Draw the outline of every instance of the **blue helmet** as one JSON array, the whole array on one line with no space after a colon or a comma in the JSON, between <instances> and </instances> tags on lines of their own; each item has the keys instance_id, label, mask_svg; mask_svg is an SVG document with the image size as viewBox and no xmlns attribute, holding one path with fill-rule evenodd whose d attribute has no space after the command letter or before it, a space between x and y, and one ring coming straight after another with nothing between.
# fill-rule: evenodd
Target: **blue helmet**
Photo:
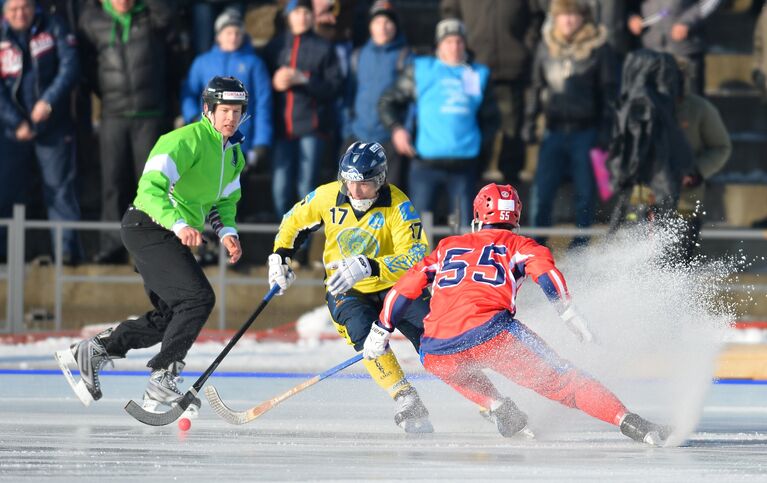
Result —
<instances>
[{"instance_id":1,"label":"blue helmet","mask_svg":"<svg viewBox=\"0 0 767 483\"><path fill-rule=\"evenodd\" d=\"M349 146L339 163L338 179L341 183L341 191L347 195L344 181L371 181L376 183L376 189L380 188L385 183L387 171L387 160L385 152L382 146L378 143L371 143L355 142Z\"/></svg>"}]
</instances>

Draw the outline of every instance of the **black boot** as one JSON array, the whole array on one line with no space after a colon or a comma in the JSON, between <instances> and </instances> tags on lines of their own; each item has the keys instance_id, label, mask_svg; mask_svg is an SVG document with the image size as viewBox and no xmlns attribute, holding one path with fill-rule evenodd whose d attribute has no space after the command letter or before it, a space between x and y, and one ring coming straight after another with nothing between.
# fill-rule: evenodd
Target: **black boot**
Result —
<instances>
[{"instance_id":1,"label":"black boot","mask_svg":"<svg viewBox=\"0 0 767 483\"><path fill-rule=\"evenodd\" d=\"M648 421L634 413L627 413L623 418L620 424L620 429L623 434L636 441L641 442L655 446L662 446L668 438L672 431L671 427L659 425Z\"/></svg>"},{"instance_id":2,"label":"black boot","mask_svg":"<svg viewBox=\"0 0 767 483\"><path fill-rule=\"evenodd\" d=\"M512 437L524 429L527 425L528 418L526 414L518 408L510 398L505 398L499 407L491 411L491 415L495 420L497 428L500 434L505 437Z\"/></svg>"}]
</instances>

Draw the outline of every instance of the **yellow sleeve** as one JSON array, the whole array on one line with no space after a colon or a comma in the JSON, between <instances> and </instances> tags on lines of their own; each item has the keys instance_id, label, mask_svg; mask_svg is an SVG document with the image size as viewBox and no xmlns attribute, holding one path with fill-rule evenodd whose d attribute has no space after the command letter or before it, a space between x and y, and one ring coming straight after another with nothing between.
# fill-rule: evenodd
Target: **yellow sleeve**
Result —
<instances>
[{"instance_id":1,"label":"yellow sleeve","mask_svg":"<svg viewBox=\"0 0 767 483\"><path fill-rule=\"evenodd\" d=\"M305 198L298 202L284 215L275 239L274 252L280 254L283 258L292 256L310 233L320 228L323 224L322 213L322 207L328 196L333 196L324 188L328 185L323 185L308 194Z\"/></svg>"},{"instance_id":2,"label":"yellow sleeve","mask_svg":"<svg viewBox=\"0 0 767 483\"><path fill-rule=\"evenodd\" d=\"M380 272L379 279L384 282L394 283L410 268L425 257L429 251L428 242L419 214L406 195L392 185L392 215L386 217L389 224L393 245L393 252L374 259L378 264Z\"/></svg>"}]
</instances>

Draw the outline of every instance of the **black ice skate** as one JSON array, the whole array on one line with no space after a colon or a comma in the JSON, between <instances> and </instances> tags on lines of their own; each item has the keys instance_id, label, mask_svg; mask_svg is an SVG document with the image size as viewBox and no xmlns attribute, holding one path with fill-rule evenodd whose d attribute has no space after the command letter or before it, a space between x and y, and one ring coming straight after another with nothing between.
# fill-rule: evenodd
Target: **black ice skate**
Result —
<instances>
[{"instance_id":1,"label":"black ice skate","mask_svg":"<svg viewBox=\"0 0 767 483\"><path fill-rule=\"evenodd\" d=\"M415 388L411 387L400 392L395 396L395 400L399 405L399 410L395 415L395 424L403 429L408 433L429 433L433 432L433 427L428 418L429 414L428 411L421 401Z\"/></svg>"},{"instance_id":2,"label":"black ice skate","mask_svg":"<svg viewBox=\"0 0 767 483\"><path fill-rule=\"evenodd\" d=\"M161 412L165 410L158 411L158 406L164 406L173 407L177 401L181 399L185 394L178 389L177 384L183 382L183 378L179 375L185 366L185 362L176 362L169 365L167 369L157 369L153 370L143 396L143 409L152 412ZM201 406L201 402L199 398L195 397L193 401L187 409L182 417L196 417Z\"/></svg>"},{"instance_id":3,"label":"black ice skate","mask_svg":"<svg viewBox=\"0 0 767 483\"><path fill-rule=\"evenodd\" d=\"M504 398L501 405L494 410L490 411L492 417L495 421L497 429L501 435L508 438L520 434L529 437L533 437L533 433L527 428L527 423L528 419L526 413L520 410L510 398Z\"/></svg>"},{"instance_id":4,"label":"black ice skate","mask_svg":"<svg viewBox=\"0 0 767 483\"><path fill-rule=\"evenodd\" d=\"M104 347L103 341L112 333L111 327L92 338L72 345L69 349L55 352L55 357L64 376L78 398L85 406L89 406L93 401L98 400L102 397L99 378L99 372L106 363L110 363L114 367L112 360L119 357L110 356ZM78 369L81 378L76 381L69 367Z\"/></svg>"},{"instance_id":5,"label":"black ice skate","mask_svg":"<svg viewBox=\"0 0 767 483\"><path fill-rule=\"evenodd\" d=\"M659 425L646 420L634 413L627 413L620 422L620 430L623 434L636 441L655 446L663 446L670 435L672 431L671 427Z\"/></svg>"}]
</instances>

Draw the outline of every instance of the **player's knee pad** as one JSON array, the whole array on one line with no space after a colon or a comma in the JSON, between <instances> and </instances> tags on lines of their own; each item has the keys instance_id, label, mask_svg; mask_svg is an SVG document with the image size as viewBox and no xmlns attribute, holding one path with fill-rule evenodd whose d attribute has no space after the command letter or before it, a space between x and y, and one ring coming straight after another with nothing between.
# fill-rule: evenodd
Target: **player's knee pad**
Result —
<instances>
[{"instance_id":1,"label":"player's knee pad","mask_svg":"<svg viewBox=\"0 0 767 483\"><path fill-rule=\"evenodd\" d=\"M363 360L363 364L375 382L382 388L387 391L392 398L393 398L401 391L411 387L399 363L391 349L388 349L386 353L373 360Z\"/></svg>"}]
</instances>

